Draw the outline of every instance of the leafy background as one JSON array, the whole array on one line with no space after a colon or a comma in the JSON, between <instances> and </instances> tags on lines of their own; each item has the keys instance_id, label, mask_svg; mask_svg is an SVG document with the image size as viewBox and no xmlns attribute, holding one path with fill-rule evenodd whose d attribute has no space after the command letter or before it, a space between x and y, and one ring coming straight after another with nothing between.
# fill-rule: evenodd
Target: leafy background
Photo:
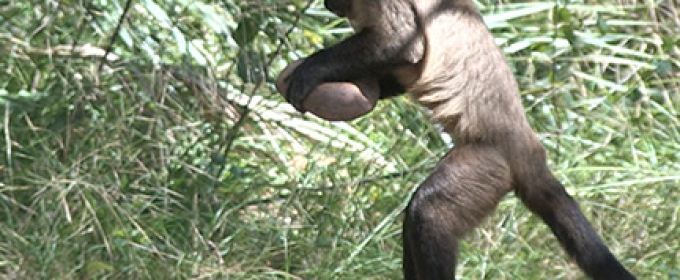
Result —
<instances>
[{"instance_id":1,"label":"leafy background","mask_svg":"<svg viewBox=\"0 0 680 280\"><path fill-rule=\"evenodd\" d=\"M406 97L383 102L370 115L348 123L331 123L295 113L273 89L273 80L286 64L342 39L351 32L347 24L324 10L321 1L295 0L152 0L34 1L2 0L0 4L0 269L0 279L400 279L400 214L412 191L453 143L427 120L427 113ZM680 279L680 6L677 0L533 1L521 3L485 0L477 2L499 44L504 50L520 84L527 114L549 152L552 167L622 262L642 279ZM545 226L510 194L493 216L464 241L458 274L461 279L583 279L583 275L566 257Z\"/></svg>"}]
</instances>

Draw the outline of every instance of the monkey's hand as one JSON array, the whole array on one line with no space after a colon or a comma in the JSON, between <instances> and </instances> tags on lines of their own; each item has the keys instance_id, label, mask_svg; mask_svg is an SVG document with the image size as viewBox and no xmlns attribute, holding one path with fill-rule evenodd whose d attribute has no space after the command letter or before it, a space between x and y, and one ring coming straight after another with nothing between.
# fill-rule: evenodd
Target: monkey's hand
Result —
<instances>
[{"instance_id":1,"label":"monkey's hand","mask_svg":"<svg viewBox=\"0 0 680 280\"><path fill-rule=\"evenodd\" d=\"M375 106L377 101L380 97L380 91L381 87L378 81L374 78L368 77L349 82L326 82L314 88L310 94L303 101L304 110L305 110L323 119L331 121L347 121L352 120L364 115L372 110ZM281 73L277 79L275 85L277 90L285 97L288 86L286 79L304 60L298 60L288 65Z\"/></svg>"},{"instance_id":2,"label":"monkey's hand","mask_svg":"<svg viewBox=\"0 0 680 280\"><path fill-rule=\"evenodd\" d=\"M302 113L306 112L305 108L303 108L303 103L315 87L325 82L322 75L322 69L315 69L319 67L314 67L306 60L293 70L293 71L286 79L288 86L286 93L286 101L293 105L295 109Z\"/></svg>"}]
</instances>

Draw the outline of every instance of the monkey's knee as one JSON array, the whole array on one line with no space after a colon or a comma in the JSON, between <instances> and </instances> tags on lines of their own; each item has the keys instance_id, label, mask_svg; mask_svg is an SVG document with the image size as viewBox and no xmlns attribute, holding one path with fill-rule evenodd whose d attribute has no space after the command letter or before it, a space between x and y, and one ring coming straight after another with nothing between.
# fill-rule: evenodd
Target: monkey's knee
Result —
<instances>
[{"instance_id":1,"label":"monkey's knee","mask_svg":"<svg viewBox=\"0 0 680 280\"><path fill-rule=\"evenodd\" d=\"M404 230L404 272L408 279L450 279L454 276L458 247L458 240L475 227L494 210L500 200L512 187L512 180L509 169L501 155L494 149L481 146L463 145L456 148L444 157L432 173L418 188L405 211Z\"/></svg>"},{"instance_id":2,"label":"monkey's knee","mask_svg":"<svg viewBox=\"0 0 680 280\"><path fill-rule=\"evenodd\" d=\"M425 226L432 224L449 232L459 238L476 226L495 209L498 203L505 194L511 190L513 185L511 173L505 161L495 150L486 147L466 146L461 146L456 148L444 157L429 177L418 187L407 209L407 215L419 226Z\"/></svg>"},{"instance_id":3,"label":"monkey's knee","mask_svg":"<svg viewBox=\"0 0 680 280\"><path fill-rule=\"evenodd\" d=\"M455 266L457 258L458 244L460 230L456 228L454 221L458 218L437 202L436 194L432 194L430 189L421 185L406 210L403 227L404 250L403 267L404 275L406 280L435 279L451 279L455 274ZM443 214L439 210L443 211L447 214Z\"/></svg>"},{"instance_id":4,"label":"monkey's knee","mask_svg":"<svg viewBox=\"0 0 680 280\"><path fill-rule=\"evenodd\" d=\"M438 189L426 181L421 185L413 196L406 210L405 217L405 222L422 233L419 235L437 236L442 239L444 235L451 238L456 238L461 236L467 228L463 211L459 212L455 211L455 202L446 198L452 198L456 196L445 190Z\"/></svg>"}]
</instances>

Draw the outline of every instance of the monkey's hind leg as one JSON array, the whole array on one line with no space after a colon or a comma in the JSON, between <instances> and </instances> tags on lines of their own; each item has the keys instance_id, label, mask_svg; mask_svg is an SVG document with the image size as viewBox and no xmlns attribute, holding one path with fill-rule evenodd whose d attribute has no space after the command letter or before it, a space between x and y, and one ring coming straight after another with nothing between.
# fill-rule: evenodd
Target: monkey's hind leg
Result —
<instances>
[{"instance_id":1,"label":"monkey's hind leg","mask_svg":"<svg viewBox=\"0 0 680 280\"><path fill-rule=\"evenodd\" d=\"M481 145L465 144L455 148L442 159L433 172L417 189L406 210L403 228L404 255L403 264L405 279L421 279L425 280L454 279L458 250L458 240L466 233L476 226L495 209L501 198L512 189L512 178L510 170L502 155L494 147Z\"/></svg>"},{"instance_id":2,"label":"monkey's hind leg","mask_svg":"<svg viewBox=\"0 0 680 280\"><path fill-rule=\"evenodd\" d=\"M525 205L542 219L550 228L567 252L590 278L598 280L631 280L636 278L619 263L595 231L584 215L575 201L566 191L563 185L553 176L545 162L545 153L542 148L534 150L537 152L531 156L526 156L531 153L524 152L526 162L516 164L528 167L517 176L517 194Z\"/></svg>"}]
</instances>

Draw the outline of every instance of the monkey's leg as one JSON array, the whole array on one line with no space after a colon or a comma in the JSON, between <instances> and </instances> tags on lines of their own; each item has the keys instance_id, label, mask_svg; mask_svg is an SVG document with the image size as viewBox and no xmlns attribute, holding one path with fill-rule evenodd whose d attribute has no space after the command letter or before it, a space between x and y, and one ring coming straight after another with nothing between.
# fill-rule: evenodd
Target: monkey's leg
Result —
<instances>
[{"instance_id":1,"label":"monkey's leg","mask_svg":"<svg viewBox=\"0 0 680 280\"><path fill-rule=\"evenodd\" d=\"M502 197L512 189L512 178L509 167L499 152L492 147L467 144L456 147L443 158L429 177L419 186L406 210L403 228L404 255L403 264L405 279L419 279L426 280L453 279L455 275L455 268L458 251L458 240L466 233L476 226L489 214L493 211Z\"/></svg>"},{"instance_id":2,"label":"monkey's leg","mask_svg":"<svg viewBox=\"0 0 680 280\"><path fill-rule=\"evenodd\" d=\"M566 191L563 185L553 176L545 162L545 153L542 149L536 149L533 155L525 151L523 155L525 162L519 162L514 165L530 167L518 173L517 180L517 194L526 206L543 220L550 228L567 252L585 272L590 277L597 280L625 280L637 279L619 263L595 231L583 214L578 205Z\"/></svg>"}]
</instances>

